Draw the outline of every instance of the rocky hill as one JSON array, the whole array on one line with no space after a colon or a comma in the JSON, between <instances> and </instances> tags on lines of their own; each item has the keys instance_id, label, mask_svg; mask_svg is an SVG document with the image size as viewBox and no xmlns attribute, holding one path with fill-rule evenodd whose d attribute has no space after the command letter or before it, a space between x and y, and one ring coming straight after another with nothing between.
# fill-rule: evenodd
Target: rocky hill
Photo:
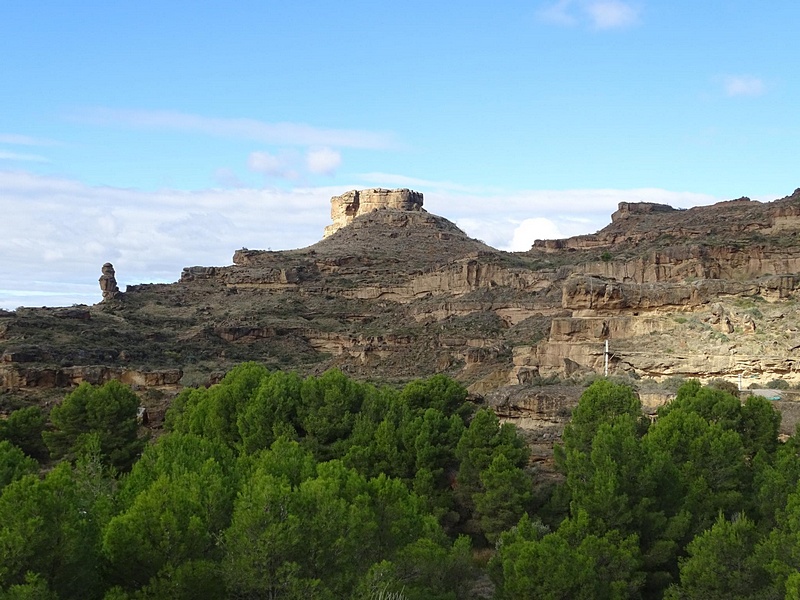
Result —
<instances>
[{"instance_id":1,"label":"rocky hill","mask_svg":"<svg viewBox=\"0 0 800 600\"><path fill-rule=\"evenodd\" d=\"M556 377L563 381L603 372L607 358L609 373L656 380L677 376L765 383L774 379L800 383L797 289L800 284L800 191L768 204L742 199L682 211L663 205L621 203L610 224L597 233L561 240L537 241L527 253L503 253L469 237L449 221L424 211L422 194L408 190L364 190L332 198L332 224L322 241L306 248L279 252L242 249L235 252L232 265L186 267L177 283L136 285L119 292L111 265L104 265L100 285L105 299L97 305L0 311L0 384L6 398L19 393L37 397L84 381L101 382L116 377L157 398L187 385L207 384L236 363L253 359L274 367L315 374L335 366L357 377L393 383L442 371L460 380L510 414L534 396L520 400L519 390ZM559 407L541 408L542 419L561 420L568 392Z\"/></svg>"}]
</instances>

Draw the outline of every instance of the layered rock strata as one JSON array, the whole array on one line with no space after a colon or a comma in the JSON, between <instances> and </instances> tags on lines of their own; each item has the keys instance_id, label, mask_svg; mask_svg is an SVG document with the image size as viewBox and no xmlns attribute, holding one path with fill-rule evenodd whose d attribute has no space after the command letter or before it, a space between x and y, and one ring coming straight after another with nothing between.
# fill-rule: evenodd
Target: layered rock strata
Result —
<instances>
[{"instance_id":1,"label":"layered rock strata","mask_svg":"<svg viewBox=\"0 0 800 600\"><path fill-rule=\"evenodd\" d=\"M324 229L324 237L328 237L340 229L352 223L355 218L373 211L387 209L405 211L422 211L423 199L423 194L409 189L397 189L393 190L378 188L363 190L352 190L331 199L331 218L333 223Z\"/></svg>"},{"instance_id":2,"label":"layered rock strata","mask_svg":"<svg viewBox=\"0 0 800 600\"><path fill-rule=\"evenodd\" d=\"M256 360L277 368L316 374L334 366L358 377L398 382L439 372L454 376L482 395L504 386L531 388L554 377L575 382L602 372L658 381L677 376L765 384L776 378L800 383L800 193L769 203L739 200L686 210L651 204L621 203L609 226L592 235L538 243L528 252L507 254L469 237L450 221L422 210L422 195L412 190L353 190L332 199L334 224L323 241L303 249L276 252L242 249L235 252L232 265L186 267L178 283L129 286L119 302L104 302L88 308L0 310L0 349L6 390L42 389L42 382L70 386L97 367L104 377L125 378L124 372L179 372L158 385L176 387L214 382L221 372L244 360Z\"/></svg>"}]
</instances>

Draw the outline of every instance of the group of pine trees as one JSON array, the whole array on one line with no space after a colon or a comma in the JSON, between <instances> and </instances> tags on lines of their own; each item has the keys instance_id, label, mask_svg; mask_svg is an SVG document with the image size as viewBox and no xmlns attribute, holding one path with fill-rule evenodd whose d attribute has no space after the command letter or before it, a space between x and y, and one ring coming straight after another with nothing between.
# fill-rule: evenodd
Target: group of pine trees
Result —
<instances>
[{"instance_id":1,"label":"group of pine trees","mask_svg":"<svg viewBox=\"0 0 800 600\"><path fill-rule=\"evenodd\" d=\"M531 481L525 470L529 453L511 425L501 425L492 411L473 409L462 386L442 375L409 384L401 390L358 383L335 371L309 379L247 363L230 372L218 386L183 391L167 415L166 433L146 446L136 434L137 396L115 381L100 387L81 385L51 412L48 427L37 408L14 411L0 432L0 541L0 598L104 598L109 600L160 598L365 598L452 599L466 597L474 574L471 538L495 537L516 523L530 503ZM45 460L48 453L59 461L43 476L36 458Z\"/></svg>"},{"instance_id":2,"label":"group of pine trees","mask_svg":"<svg viewBox=\"0 0 800 600\"><path fill-rule=\"evenodd\" d=\"M707 599L720 598L800 598L800 439L778 442L780 416L766 400L752 397L744 402L724 391L688 381L653 422L644 416L634 390L601 378L586 389L555 454L564 481L548 488L528 462L529 452L512 425L501 424L493 412L470 404L464 387L443 376L413 382L399 390L356 382L335 371L308 379L249 363L234 369L215 387L184 390L167 413L166 432L150 443L137 435L137 395L116 381L99 387L81 385L46 417L37 407L20 409L0 423L0 600L128 600L209 598L465 600L492 586L496 600L627 598Z\"/></svg>"},{"instance_id":3,"label":"group of pine trees","mask_svg":"<svg viewBox=\"0 0 800 600\"><path fill-rule=\"evenodd\" d=\"M559 493L568 507L568 516L551 531L533 516L523 516L518 525L500 536L497 554L490 565L501 599L542 598L578 598L763 599L796 598L800 587L800 522L794 516L800 508L800 441L795 437L780 445L778 439L780 416L766 399L752 396L743 403L732 394L691 381L684 384L673 401L659 410L655 423L643 417L639 401L631 389L601 379L586 390L565 431L558 456L567 479Z\"/></svg>"}]
</instances>

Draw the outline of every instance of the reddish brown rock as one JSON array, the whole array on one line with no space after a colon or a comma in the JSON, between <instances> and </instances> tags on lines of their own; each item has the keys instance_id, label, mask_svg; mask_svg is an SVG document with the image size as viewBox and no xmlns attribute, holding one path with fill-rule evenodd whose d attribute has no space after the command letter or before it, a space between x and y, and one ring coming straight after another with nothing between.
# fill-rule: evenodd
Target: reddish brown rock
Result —
<instances>
[{"instance_id":1,"label":"reddish brown rock","mask_svg":"<svg viewBox=\"0 0 800 600\"><path fill-rule=\"evenodd\" d=\"M105 263L102 268L102 274L99 279L99 283L102 295L104 301L115 298L120 292L115 277L115 271L113 265L110 263Z\"/></svg>"}]
</instances>

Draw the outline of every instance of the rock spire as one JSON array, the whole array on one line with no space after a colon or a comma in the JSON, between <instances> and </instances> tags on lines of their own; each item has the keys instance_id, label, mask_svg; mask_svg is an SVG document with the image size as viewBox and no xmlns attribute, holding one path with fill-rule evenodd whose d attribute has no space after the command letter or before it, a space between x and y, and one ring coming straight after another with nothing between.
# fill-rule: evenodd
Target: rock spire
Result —
<instances>
[{"instance_id":1,"label":"rock spire","mask_svg":"<svg viewBox=\"0 0 800 600\"><path fill-rule=\"evenodd\" d=\"M107 262L102 267L102 274L99 279L99 283L102 294L103 300L104 301L112 299L120 293L115 276L115 271L113 265Z\"/></svg>"}]
</instances>

